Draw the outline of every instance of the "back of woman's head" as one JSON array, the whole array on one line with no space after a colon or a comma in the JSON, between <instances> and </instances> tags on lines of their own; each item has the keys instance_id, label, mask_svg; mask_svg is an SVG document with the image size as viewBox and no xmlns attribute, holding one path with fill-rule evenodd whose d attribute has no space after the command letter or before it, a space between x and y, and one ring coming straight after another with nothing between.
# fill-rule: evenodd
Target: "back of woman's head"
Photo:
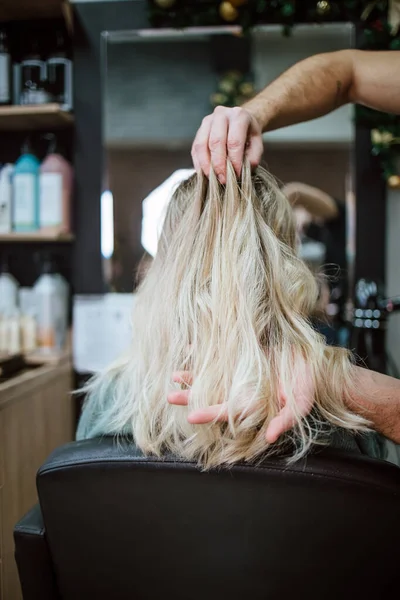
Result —
<instances>
[{"instance_id":1,"label":"back of woman's head","mask_svg":"<svg viewBox=\"0 0 400 600\"><path fill-rule=\"evenodd\" d=\"M296 229L290 205L271 176L259 167L252 176L249 165L245 165L239 183L232 168L228 163L227 183L222 187L212 172L209 179L195 175L179 186L169 205L156 257L138 291L134 306L132 347L127 355L92 384L93 393L101 394L112 378L113 399L111 407L103 412L104 429L109 433L131 432L137 445L144 451L159 454L168 450L183 458L198 460L206 466L253 459L262 453L276 451L289 437L283 438L279 444L266 447L265 432L270 420L279 413L282 394L292 408L296 423L290 435L292 457L296 458L305 453L313 443L320 443L331 425L355 430L365 428L366 422L345 409L345 399L352 389L352 369L347 351L328 347L309 322L319 292L312 273L296 255ZM167 404L167 395L178 385L172 383L172 372L190 370L193 375L189 409ZM215 422L207 426L189 424L187 411L227 402L228 423ZM295 388L304 376L305 364L315 392L313 413L305 419L296 405Z\"/></svg>"}]
</instances>

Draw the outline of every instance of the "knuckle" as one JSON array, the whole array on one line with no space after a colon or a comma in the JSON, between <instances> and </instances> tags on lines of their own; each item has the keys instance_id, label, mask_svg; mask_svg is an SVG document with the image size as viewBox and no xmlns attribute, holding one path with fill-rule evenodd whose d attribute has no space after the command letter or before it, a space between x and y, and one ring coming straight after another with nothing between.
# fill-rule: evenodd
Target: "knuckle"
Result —
<instances>
[{"instance_id":1,"label":"knuckle","mask_svg":"<svg viewBox=\"0 0 400 600\"><path fill-rule=\"evenodd\" d=\"M214 109L214 113L218 115L220 114L224 114L227 110L227 108L223 106L219 105Z\"/></svg>"},{"instance_id":2,"label":"knuckle","mask_svg":"<svg viewBox=\"0 0 400 600\"><path fill-rule=\"evenodd\" d=\"M233 138L228 140L227 145L229 150L233 150L233 151L241 149L243 146L243 141L242 141L238 138Z\"/></svg>"},{"instance_id":3,"label":"knuckle","mask_svg":"<svg viewBox=\"0 0 400 600\"><path fill-rule=\"evenodd\" d=\"M219 148L222 143L222 139L219 137L210 137L209 144L209 149L213 151Z\"/></svg>"}]
</instances>

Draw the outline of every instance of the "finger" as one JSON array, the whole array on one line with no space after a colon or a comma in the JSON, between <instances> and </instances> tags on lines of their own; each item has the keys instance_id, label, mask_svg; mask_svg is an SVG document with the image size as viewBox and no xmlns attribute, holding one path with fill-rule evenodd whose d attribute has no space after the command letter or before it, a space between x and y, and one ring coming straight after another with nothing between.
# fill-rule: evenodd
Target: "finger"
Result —
<instances>
[{"instance_id":1,"label":"finger","mask_svg":"<svg viewBox=\"0 0 400 600\"><path fill-rule=\"evenodd\" d=\"M241 173L250 124L250 120L249 116L246 112L239 108L240 109L233 109L229 122L229 127L227 143L228 156L234 168L236 175L240 178Z\"/></svg>"},{"instance_id":2,"label":"finger","mask_svg":"<svg viewBox=\"0 0 400 600\"><path fill-rule=\"evenodd\" d=\"M229 122L226 111L223 107L217 107L214 112L214 114L209 137L209 148L212 166L221 184L226 183L226 169L227 147L228 128Z\"/></svg>"},{"instance_id":3,"label":"finger","mask_svg":"<svg viewBox=\"0 0 400 600\"><path fill-rule=\"evenodd\" d=\"M190 386L193 384L193 376L191 372L187 371L177 371L173 373L172 378L173 382L184 384Z\"/></svg>"},{"instance_id":4,"label":"finger","mask_svg":"<svg viewBox=\"0 0 400 600\"><path fill-rule=\"evenodd\" d=\"M213 115L209 115L203 119L202 124L197 133L193 144L191 153L194 166L197 172L203 172L208 178L210 171L210 154L208 145Z\"/></svg>"},{"instance_id":5,"label":"finger","mask_svg":"<svg viewBox=\"0 0 400 600\"><path fill-rule=\"evenodd\" d=\"M246 152L246 156L248 159L252 168L254 168L258 166L261 160L262 155L264 150L264 147L261 134L257 135L251 135L248 141Z\"/></svg>"},{"instance_id":6,"label":"finger","mask_svg":"<svg viewBox=\"0 0 400 600\"><path fill-rule=\"evenodd\" d=\"M272 444L278 440L278 438L286 432L292 429L295 424L296 420L290 406L285 406L276 417L272 419L268 426L266 433L266 438L267 442Z\"/></svg>"},{"instance_id":7,"label":"finger","mask_svg":"<svg viewBox=\"0 0 400 600\"><path fill-rule=\"evenodd\" d=\"M167 399L168 403L173 405L182 406L187 406L189 402L190 396L190 390L183 390L181 391L175 391L168 394Z\"/></svg>"},{"instance_id":8,"label":"finger","mask_svg":"<svg viewBox=\"0 0 400 600\"><path fill-rule=\"evenodd\" d=\"M193 424L206 424L214 421L221 422L225 422L228 420L228 416L227 407L223 404L220 404L212 406L203 409L199 409L190 413L188 417L188 421Z\"/></svg>"}]
</instances>

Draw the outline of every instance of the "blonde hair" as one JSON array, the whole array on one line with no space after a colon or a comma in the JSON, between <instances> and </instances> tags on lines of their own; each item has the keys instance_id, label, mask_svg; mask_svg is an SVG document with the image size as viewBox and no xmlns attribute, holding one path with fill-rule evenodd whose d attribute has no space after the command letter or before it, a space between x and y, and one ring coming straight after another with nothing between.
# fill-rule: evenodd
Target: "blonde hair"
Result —
<instances>
[{"instance_id":1,"label":"blonde hair","mask_svg":"<svg viewBox=\"0 0 400 600\"><path fill-rule=\"evenodd\" d=\"M297 255L296 227L291 207L272 176L260 166L252 176L249 164L244 165L240 182L228 163L227 182L223 187L212 172L209 179L195 175L180 185L170 201L156 257L136 295L133 316L133 339L129 353L91 383L89 402L97 403L102 432L106 434L130 433L141 451L157 455L168 452L185 459L196 460L206 468L255 458L279 450L289 441L290 460L294 460L305 454L313 444L328 443L330 430L338 426L353 431L366 430L368 422L347 410L345 402L355 386L350 355L346 350L327 346L322 336L314 330L309 320L317 301L318 289L314 276ZM267 446L265 434L268 424L280 411L280 396L283 392L297 422L292 431L275 444ZM166 395L180 386L172 382L172 372L189 369L194 378L188 407L171 406ZM296 403L295 383L302 375L306 363L314 385L314 408L308 418L302 415ZM227 402L228 422L194 426L187 421L188 411Z\"/></svg>"}]
</instances>

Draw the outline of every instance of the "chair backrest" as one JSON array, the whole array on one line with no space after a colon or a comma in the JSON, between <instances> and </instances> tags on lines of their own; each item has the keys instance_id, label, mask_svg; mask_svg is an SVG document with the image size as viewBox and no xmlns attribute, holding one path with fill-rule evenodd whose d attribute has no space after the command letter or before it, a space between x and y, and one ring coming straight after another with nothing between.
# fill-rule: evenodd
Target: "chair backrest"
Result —
<instances>
[{"instance_id":1,"label":"chair backrest","mask_svg":"<svg viewBox=\"0 0 400 600\"><path fill-rule=\"evenodd\" d=\"M115 444L110 438L70 444L55 452L38 473L38 490L50 553L61 597L65 600L162 600L271 600L291 598L356 599L396 598L400 588L400 468L356 455L327 449L289 467L283 460L268 460L257 466L244 466L204 473L193 464L180 462L168 457L162 460L143 457L131 444Z\"/></svg>"}]
</instances>

